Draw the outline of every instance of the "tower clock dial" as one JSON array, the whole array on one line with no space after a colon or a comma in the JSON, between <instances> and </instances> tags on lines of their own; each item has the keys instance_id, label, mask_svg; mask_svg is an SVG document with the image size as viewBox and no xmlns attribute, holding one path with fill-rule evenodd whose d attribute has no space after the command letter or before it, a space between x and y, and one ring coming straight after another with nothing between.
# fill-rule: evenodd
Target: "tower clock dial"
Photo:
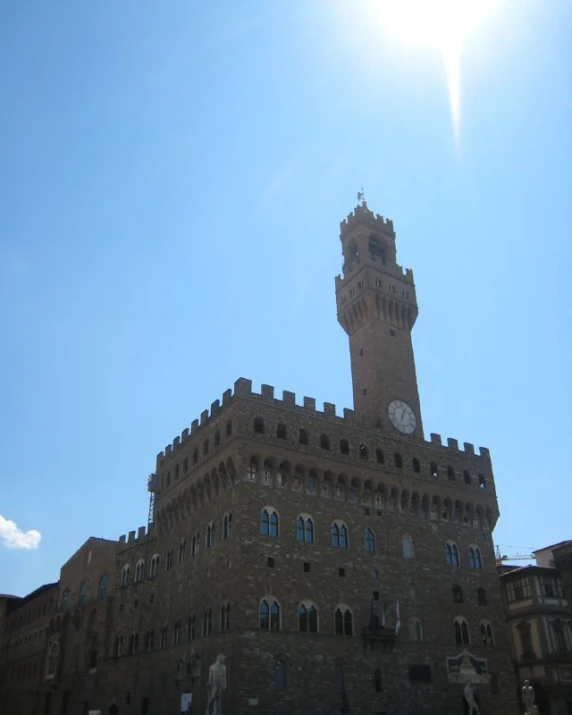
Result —
<instances>
[{"instance_id":1,"label":"tower clock dial","mask_svg":"<svg viewBox=\"0 0 572 715\"><path fill-rule=\"evenodd\" d=\"M388 413L391 423L396 429L404 434L412 434L415 430L417 421L413 409L405 402L401 400L393 400L388 407Z\"/></svg>"}]
</instances>

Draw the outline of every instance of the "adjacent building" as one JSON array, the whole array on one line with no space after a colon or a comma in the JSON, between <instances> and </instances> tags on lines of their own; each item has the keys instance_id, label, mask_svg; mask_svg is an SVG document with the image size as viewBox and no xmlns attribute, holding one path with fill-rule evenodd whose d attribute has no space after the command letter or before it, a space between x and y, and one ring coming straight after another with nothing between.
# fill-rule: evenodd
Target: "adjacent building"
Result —
<instances>
[{"instance_id":1,"label":"adjacent building","mask_svg":"<svg viewBox=\"0 0 572 715\"><path fill-rule=\"evenodd\" d=\"M536 700L541 715L572 715L572 637L570 613L570 605L563 586L562 573L556 568L557 556L564 562L572 548L572 541L567 541L535 551L536 564L517 568L506 566L502 567L500 577L516 678L521 683L527 678L535 688Z\"/></svg>"},{"instance_id":2,"label":"adjacent building","mask_svg":"<svg viewBox=\"0 0 572 715\"><path fill-rule=\"evenodd\" d=\"M435 435L424 437L411 334L418 312L413 272L397 264L395 227L361 201L341 225L343 272L335 281L338 320L349 338L355 409L339 412L334 405L284 391L279 397L269 384L254 392L251 381L242 378L157 456L155 472L149 480L150 500L149 525L115 542L90 539L62 569L56 606L49 622L37 708L12 709L8 715L68 715L96 710L109 715L162 715L179 712L181 695L190 692L194 714L206 712L208 669L219 653L225 654L228 676L222 712L267 715L352 713L383 715L465 713L464 684L471 680L484 714L516 713L516 690L491 534L499 514L489 450ZM12 697L18 678L11 661L1 697Z\"/></svg>"}]
</instances>

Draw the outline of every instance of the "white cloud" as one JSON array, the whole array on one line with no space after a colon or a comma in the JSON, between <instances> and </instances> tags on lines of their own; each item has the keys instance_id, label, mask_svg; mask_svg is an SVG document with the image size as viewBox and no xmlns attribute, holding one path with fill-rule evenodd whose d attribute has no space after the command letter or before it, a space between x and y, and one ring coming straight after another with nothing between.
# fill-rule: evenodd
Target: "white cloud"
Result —
<instances>
[{"instance_id":1,"label":"white cloud","mask_svg":"<svg viewBox=\"0 0 572 715\"><path fill-rule=\"evenodd\" d=\"M21 531L15 522L6 519L0 515L0 539L7 548L16 549L34 549L38 547L41 539L41 535L39 531L33 529L26 532Z\"/></svg>"}]
</instances>

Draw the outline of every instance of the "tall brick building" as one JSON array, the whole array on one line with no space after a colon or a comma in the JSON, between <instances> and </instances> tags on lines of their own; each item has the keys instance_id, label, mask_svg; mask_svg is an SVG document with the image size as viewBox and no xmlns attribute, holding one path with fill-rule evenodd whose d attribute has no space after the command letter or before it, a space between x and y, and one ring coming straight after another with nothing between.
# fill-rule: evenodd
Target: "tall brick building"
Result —
<instances>
[{"instance_id":1,"label":"tall brick building","mask_svg":"<svg viewBox=\"0 0 572 715\"><path fill-rule=\"evenodd\" d=\"M149 528L115 542L89 540L62 570L56 610L51 617L35 709L12 710L8 714L68 715L96 710L113 715L165 715L178 712L182 692L192 692L194 715L205 713L208 667L220 652L227 656L228 686L223 699L223 713L330 715L335 712L396 715L465 713L464 682L472 680L483 715L516 712L515 689L491 534L499 514L489 452L433 434L425 441L410 333L418 315L413 273L397 265L394 224L373 213L363 200L341 225L343 272L336 280L337 318L349 337L355 409L338 414L332 403L318 410L314 399L285 391L279 399L268 384L255 394L249 380L241 379L159 454L149 485L152 497ZM14 691L12 664L8 656L4 699Z\"/></svg>"}]
</instances>

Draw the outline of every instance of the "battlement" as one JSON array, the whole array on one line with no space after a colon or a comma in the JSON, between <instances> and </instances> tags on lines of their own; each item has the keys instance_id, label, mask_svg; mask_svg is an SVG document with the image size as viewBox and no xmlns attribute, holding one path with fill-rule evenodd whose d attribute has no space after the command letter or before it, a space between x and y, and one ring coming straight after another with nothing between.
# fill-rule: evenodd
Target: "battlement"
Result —
<instances>
[{"instance_id":1,"label":"battlement","mask_svg":"<svg viewBox=\"0 0 572 715\"><path fill-rule=\"evenodd\" d=\"M124 534L119 537L118 542L120 544L130 544L144 540L148 535L146 526L140 526L137 531L131 531L126 535Z\"/></svg>"},{"instance_id":2,"label":"battlement","mask_svg":"<svg viewBox=\"0 0 572 715\"><path fill-rule=\"evenodd\" d=\"M355 209L340 223L340 230L342 234L349 232L358 225L365 225L373 230L394 235L393 221L385 218L379 214L375 214L368 208L367 204L364 200L362 203L357 205Z\"/></svg>"},{"instance_id":3,"label":"battlement","mask_svg":"<svg viewBox=\"0 0 572 715\"><path fill-rule=\"evenodd\" d=\"M359 422L353 409L343 408L343 413L339 415L335 404L324 401L322 410L316 409L316 399L308 396L303 396L301 405L296 403L296 393L283 389L281 398L275 397L275 387L267 384L262 384L259 392L254 391L252 387L252 379L240 378L234 382L234 391L227 389L223 395L222 408L218 400L212 403L211 410L204 410L201 414L200 423L197 418L192 422L190 432L186 428L180 437L176 437L173 442L157 455L157 461L158 467L163 458L175 452L193 435L211 423L213 419L219 415L223 408L238 398L245 398L269 405L282 406L323 419L335 424L351 427L359 427ZM473 444L467 442L463 443L464 449L459 448L458 440L451 438L447 438L447 445L443 444L441 435L432 433L429 440L425 441L426 445L448 453L463 452L468 456L490 460L489 448L480 447L477 455Z\"/></svg>"},{"instance_id":4,"label":"battlement","mask_svg":"<svg viewBox=\"0 0 572 715\"><path fill-rule=\"evenodd\" d=\"M386 273L392 273L399 278L402 278L412 285L414 284L413 270L409 268L404 268L398 264L394 264L392 265L384 266L382 270ZM355 277L355 273L348 279L344 278L343 274L339 274L335 276L335 283L336 291L342 288L345 282L351 280ZM364 264L365 267L368 264Z\"/></svg>"}]
</instances>

